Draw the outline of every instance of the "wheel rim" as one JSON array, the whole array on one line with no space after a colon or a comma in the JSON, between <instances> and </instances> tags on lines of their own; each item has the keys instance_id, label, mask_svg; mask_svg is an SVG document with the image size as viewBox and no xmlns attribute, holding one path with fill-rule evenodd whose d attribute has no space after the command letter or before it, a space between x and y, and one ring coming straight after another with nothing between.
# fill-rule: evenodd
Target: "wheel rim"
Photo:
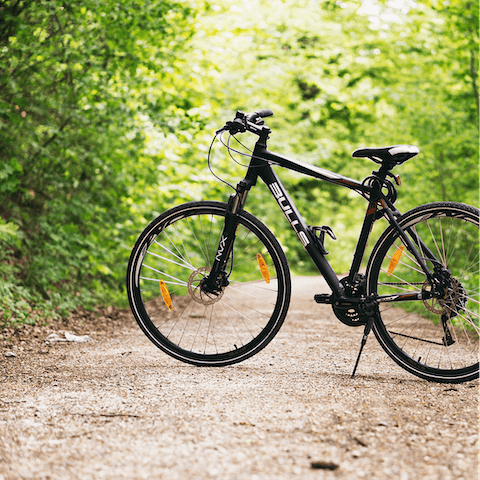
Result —
<instances>
[{"instance_id":1,"label":"wheel rim","mask_svg":"<svg viewBox=\"0 0 480 480\"><path fill-rule=\"evenodd\" d=\"M285 308L283 296L285 285L276 273L281 266L273 247L255 226L243 218L238 228L232 256L227 266L229 284L217 296L204 293L201 288L201 281L209 273L220 238L224 222L224 209L212 213L211 207L209 213L199 210L195 212L177 213L163 221L152 233L147 245L139 255L134 294L146 332L158 346L174 356L186 361L213 363L227 359L239 358L263 347L272 337L271 333L275 326L271 324L278 321L280 311ZM171 296L172 310L168 309L158 287L160 280L165 283ZM270 272L269 284L263 278L257 259L258 253L262 256Z\"/></svg>"},{"instance_id":2,"label":"wheel rim","mask_svg":"<svg viewBox=\"0 0 480 480\"><path fill-rule=\"evenodd\" d=\"M381 322L377 322L376 328L382 344L404 366L418 372L446 378L468 376L478 370L479 334L479 291L478 216L453 209L446 212L420 213L402 224L404 228L408 226L423 240L444 266L451 270L451 275L445 282L444 292L441 297L412 302L380 303ZM405 247L394 270L389 272L394 257L404 244L397 237L392 243L392 234L387 236L381 251L382 263L374 268L374 277L378 276L377 295L389 295L410 292L429 292L431 288L421 268ZM433 267L432 262L427 262L429 268Z\"/></svg>"}]
</instances>

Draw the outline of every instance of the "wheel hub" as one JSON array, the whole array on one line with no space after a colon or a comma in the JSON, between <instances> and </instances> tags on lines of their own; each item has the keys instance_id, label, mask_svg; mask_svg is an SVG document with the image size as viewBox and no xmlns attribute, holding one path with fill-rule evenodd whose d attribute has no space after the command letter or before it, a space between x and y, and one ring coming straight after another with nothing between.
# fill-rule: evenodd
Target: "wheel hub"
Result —
<instances>
[{"instance_id":1,"label":"wheel hub","mask_svg":"<svg viewBox=\"0 0 480 480\"><path fill-rule=\"evenodd\" d=\"M450 318L456 316L458 312L465 309L468 297L466 291L460 282L455 278L451 277L446 285L443 285L441 293L438 297L431 296L431 297L423 300L424 306L430 311L436 314L441 315L447 314ZM425 281L422 287L422 291L432 293L432 288L428 281Z\"/></svg>"},{"instance_id":2,"label":"wheel hub","mask_svg":"<svg viewBox=\"0 0 480 480\"><path fill-rule=\"evenodd\" d=\"M209 267L201 267L191 273L187 285L190 296L198 303L205 305L210 305L215 303L219 301L222 297L224 293L224 289L214 293L206 292L202 287L203 283L211 270Z\"/></svg>"}]
</instances>

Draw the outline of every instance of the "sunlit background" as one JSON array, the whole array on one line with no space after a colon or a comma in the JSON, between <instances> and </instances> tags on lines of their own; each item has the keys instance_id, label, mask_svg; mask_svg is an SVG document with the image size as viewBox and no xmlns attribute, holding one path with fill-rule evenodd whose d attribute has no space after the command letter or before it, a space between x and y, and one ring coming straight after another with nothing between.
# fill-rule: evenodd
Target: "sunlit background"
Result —
<instances>
[{"instance_id":1,"label":"sunlit background","mask_svg":"<svg viewBox=\"0 0 480 480\"><path fill-rule=\"evenodd\" d=\"M204 1L108 1L80 0L67 5L42 0L35 2L2 2L0 29L0 306L4 322L30 322L66 313L80 305L125 302L124 278L127 259L137 236L154 217L167 208L187 200L228 198L228 188L214 179L207 169L207 152L215 131L238 110L272 109L270 149L358 179L368 176L375 166L366 159L351 159L351 152L359 146L381 146L403 143L418 145L422 153L397 169L403 180L397 204L402 211L428 201L449 200L478 205L478 1L345 1L257 0L213 3ZM309 224L332 226L339 240L328 242L329 259L340 273L348 269L363 210L363 200L344 190L279 170L282 179ZM250 194L246 208L266 222L282 242L294 273L314 273L298 241L261 186ZM244 174L217 143L212 156L215 173L233 184ZM250 147L252 139L241 138Z\"/></svg>"}]
</instances>

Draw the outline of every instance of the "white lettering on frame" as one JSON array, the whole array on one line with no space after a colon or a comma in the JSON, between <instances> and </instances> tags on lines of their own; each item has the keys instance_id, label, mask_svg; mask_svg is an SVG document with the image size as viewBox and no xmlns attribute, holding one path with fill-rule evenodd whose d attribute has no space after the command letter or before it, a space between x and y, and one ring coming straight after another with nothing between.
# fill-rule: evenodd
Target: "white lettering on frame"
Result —
<instances>
[{"instance_id":1,"label":"white lettering on frame","mask_svg":"<svg viewBox=\"0 0 480 480\"><path fill-rule=\"evenodd\" d=\"M307 235L301 228L300 223L295 214L292 207L285 196L283 194L277 182L274 182L270 184L269 183L268 187L277 201L283 212L285 216L291 225L301 242L305 247L310 243Z\"/></svg>"}]
</instances>

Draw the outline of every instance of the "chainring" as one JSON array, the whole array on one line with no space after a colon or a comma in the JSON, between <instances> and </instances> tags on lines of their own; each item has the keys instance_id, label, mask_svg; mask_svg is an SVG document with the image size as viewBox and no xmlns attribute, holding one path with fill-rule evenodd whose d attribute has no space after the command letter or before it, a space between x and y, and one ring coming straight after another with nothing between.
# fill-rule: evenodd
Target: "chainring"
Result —
<instances>
[{"instance_id":1,"label":"chainring","mask_svg":"<svg viewBox=\"0 0 480 480\"><path fill-rule=\"evenodd\" d=\"M337 318L343 323L349 326L356 327L365 325L368 319L363 315L354 307L345 307L332 305L333 310ZM365 291L364 284L364 274L357 274L353 285L349 283L347 277L340 280L340 282L344 287L346 295L350 297L359 297L363 296Z\"/></svg>"}]
</instances>

